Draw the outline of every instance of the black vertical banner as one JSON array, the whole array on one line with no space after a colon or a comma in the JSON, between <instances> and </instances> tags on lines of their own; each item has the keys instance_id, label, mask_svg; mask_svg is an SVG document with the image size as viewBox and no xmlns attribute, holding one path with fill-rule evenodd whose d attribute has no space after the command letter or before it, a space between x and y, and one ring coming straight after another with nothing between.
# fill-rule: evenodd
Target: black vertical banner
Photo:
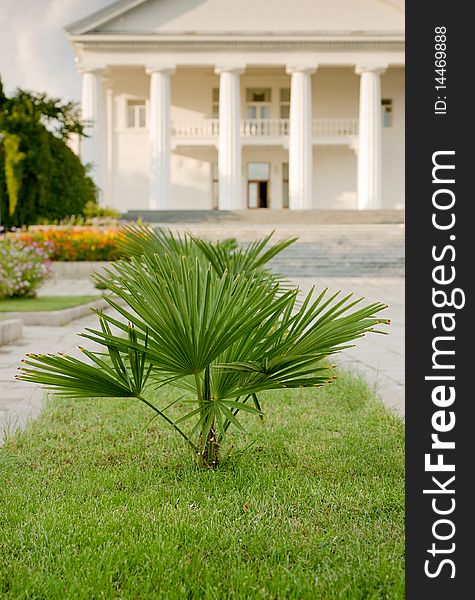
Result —
<instances>
[{"instance_id":1,"label":"black vertical banner","mask_svg":"<svg viewBox=\"0 0 475 600\"><path fill-rule=\"evenodd\" d=\"M475 160L472 87L472 54L473 26L462 2L406 2L406 110L406 206L407 210L406 325L406 521L407 599L469 598L475 596L474 533L473 521L475 468L475 371L473 281L475 277L475 196L473 188Z\"/></svg>"}]
</instances>

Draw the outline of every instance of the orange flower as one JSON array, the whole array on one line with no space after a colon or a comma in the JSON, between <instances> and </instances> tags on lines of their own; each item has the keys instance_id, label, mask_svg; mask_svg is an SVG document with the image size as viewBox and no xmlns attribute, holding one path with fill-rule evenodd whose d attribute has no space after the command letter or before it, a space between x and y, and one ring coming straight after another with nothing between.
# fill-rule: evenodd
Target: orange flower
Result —
<instances>
[{"instance_id":1,"label":"orange flower","mask_svg":"<svg viewBox=\"0 0 475 600\"><path fill-rule=\"evenodd\" d=\"M27 245L33 241L47 250L52 260L63 261L105 261L114 260L124 257L117 245L118 229L84 228L53 228L39 229L14 235L22 244Z\"/></svg>"}]
</instances>

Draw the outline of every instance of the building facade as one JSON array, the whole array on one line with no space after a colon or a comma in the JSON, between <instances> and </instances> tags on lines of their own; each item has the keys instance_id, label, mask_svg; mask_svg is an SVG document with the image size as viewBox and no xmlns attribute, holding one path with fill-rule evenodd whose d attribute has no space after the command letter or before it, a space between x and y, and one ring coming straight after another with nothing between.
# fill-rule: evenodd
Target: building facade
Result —
<instances>
[{"instance_id":1,"label":"building facade","mask_svg":"<svg viewBox=\"0 0 475 600\"><path fill-rule=\"evenodd\" d=\"M67 33L76 53L77 66L82 75L82 112L89 136L81 141L81 158L91 164L102 203L123 210L222 209L375 209L404 208L404 8L398 0L174 0L121 0L67 27Z\"/></svg>"}]
</instances>

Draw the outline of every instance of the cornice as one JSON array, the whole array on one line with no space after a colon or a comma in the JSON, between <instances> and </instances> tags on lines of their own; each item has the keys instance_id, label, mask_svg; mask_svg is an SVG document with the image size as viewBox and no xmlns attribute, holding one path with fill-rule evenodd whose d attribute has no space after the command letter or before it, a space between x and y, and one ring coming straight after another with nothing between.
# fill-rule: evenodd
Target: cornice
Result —
<instances>
[{"instance_id":1,"label":"cornice","mask_svg":"<svg viewBox=\"0 0 475 600\"><path fill-rule=\"evenodd\" d=\"M89 40L72 40L76 48L89 51L126 52L145 52L149 51L178 52L242 51L247 52L290 51L343 51L362 50L398 52L404 52L405 44L403 40L394 41L380 40L316 40L312 41L292 40L275 40L271 41L247 40L208 40L204 41L192 40L126 40L118 41L93 39Z\"/></svg>"}]
</instances>

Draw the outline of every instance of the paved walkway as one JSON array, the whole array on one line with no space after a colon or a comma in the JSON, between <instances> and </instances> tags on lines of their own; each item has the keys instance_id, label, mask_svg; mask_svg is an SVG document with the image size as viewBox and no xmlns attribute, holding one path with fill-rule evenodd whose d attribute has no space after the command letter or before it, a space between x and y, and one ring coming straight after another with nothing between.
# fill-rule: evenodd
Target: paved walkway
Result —
<instances>
[{"instance_id":1,"label":"paved walkway","mask_svg":"<svg viewBox=\"0 0 475 600\"><path fill-rule=\"evenodd\" d=\"M377 301L387 304L388 308L379 315L391 320L391 326L383 328L388 331L388 335L370 334L361 339L357 340L354 348L348 349L337 355L336 362L362 373L369 384L374 386L384 404L404 417L405 411L404 399L405 379L404 334L405 330L404 295L404 278L369 278L359 277L357 278L302 278L293 282L305 292L314 284L318 290L328 286L329 292L341 290L344 294L354 292L355 298L364 297L366 303Z\"/></svg>"},{"instance_id":2,"label":"paved walkway","mask_svg":"<svg viewBox=\"0 0 475 600\"><path fill-rule=\"evenodd\" d=\"M404 414L404 281L400 278L325 278L321 279L301 278L293 281L305 292L315 283L318 289L329 286L329 290L352 291L370 301L378 300L387 303L390 307L385 312L392 322L389 335L370 335L358 341L356 347L345 351L337 358L340 364L354 368L364 374L368 382L376 387L383 402L400 414ZM63 327L24 326L24 338L0 347L0 443L3 432L19 427L24 427L28 420L38 415L43 405L44 393L38 386L14 380L14 376L22 358L28 353L54 353L61 352L78 355L77 344L88 346L87 340L78 338L76 334L97 323L96 315L91 315L71 322ZM73 280L59 280L47 283L41 290L41 295L73 295L94 294L98 292L89 281Z\"/></svg>"}]
</instances>

